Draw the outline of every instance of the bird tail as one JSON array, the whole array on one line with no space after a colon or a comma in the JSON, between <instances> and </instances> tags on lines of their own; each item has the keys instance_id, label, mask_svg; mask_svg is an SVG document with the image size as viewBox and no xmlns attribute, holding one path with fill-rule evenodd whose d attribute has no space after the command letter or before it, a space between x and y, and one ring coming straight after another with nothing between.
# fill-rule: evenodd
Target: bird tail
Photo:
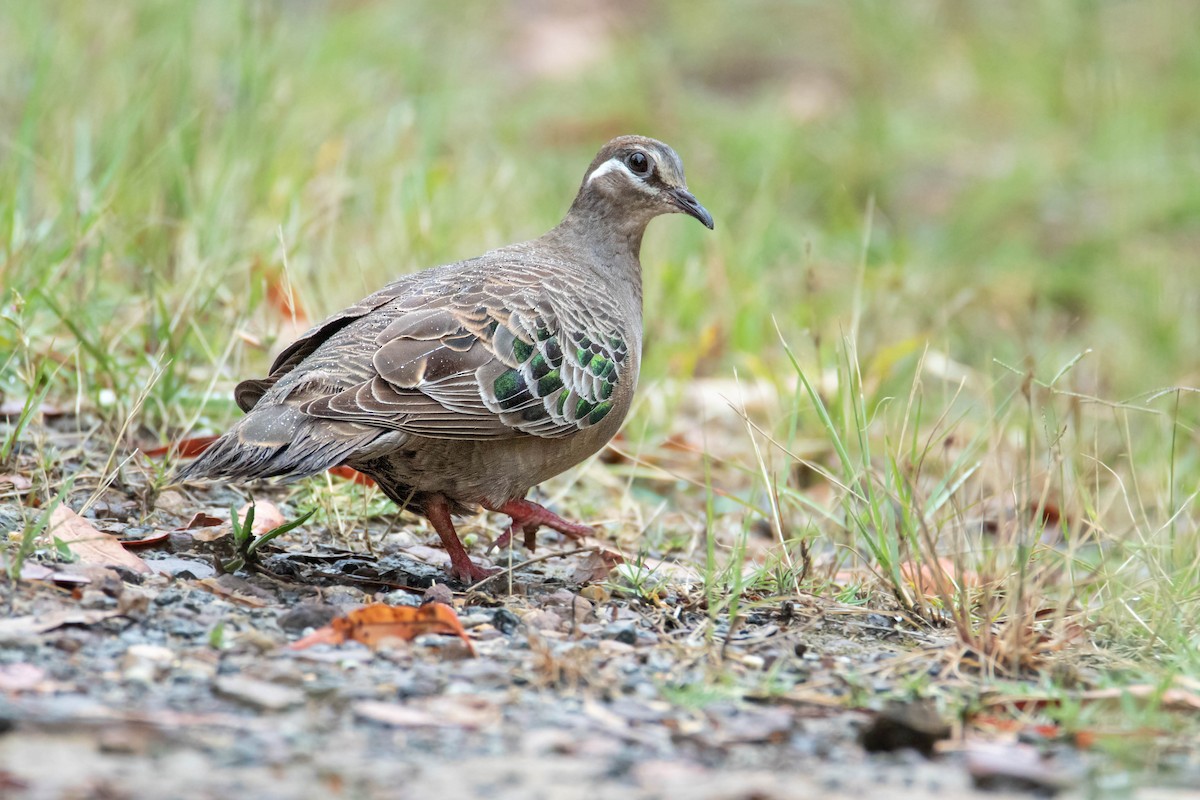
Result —
<instances>
[{"instance_id":1,"label":"bird tail","mask_svg":"<svg viewBox=\"0 0 1200 800\"><path fill-rule=\"evenodd\" d=\"M256 406L230 430L213 443L204 453L177 473L177 480L204 478L243 479L278 478L289 480L316 474L342 463L355 452L365 447L383 432L363 425L314 420L290 405L272 405L264 407Z\"/></svg>"}]
</instances>

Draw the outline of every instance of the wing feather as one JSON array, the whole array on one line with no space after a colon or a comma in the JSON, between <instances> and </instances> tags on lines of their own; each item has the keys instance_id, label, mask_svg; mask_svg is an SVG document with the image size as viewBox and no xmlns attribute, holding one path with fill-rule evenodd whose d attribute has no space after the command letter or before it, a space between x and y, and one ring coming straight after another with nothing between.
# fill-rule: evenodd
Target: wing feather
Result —
<instances>
[{"instance_id":1,"label":"wing feather","mask_svg":"<svg viewBox=\"0 0 1200 800\"><path fill-rule=\"evenodd\" d=\"M625 364L628 347L616 325L583 318L566 325L548 302L526 299L544 295L531 286L528 291L502 293L482 278L456 284L409 285L403 279L319 324L282 352L267 379L243 382L238 388L238 403L247 410L269 393L277 401L295 405L304 415L439 438L497 439L524 436L561 438L598 423L612 410L614 392L621 380L633 380Z\"/></svg>"}]
</instances>

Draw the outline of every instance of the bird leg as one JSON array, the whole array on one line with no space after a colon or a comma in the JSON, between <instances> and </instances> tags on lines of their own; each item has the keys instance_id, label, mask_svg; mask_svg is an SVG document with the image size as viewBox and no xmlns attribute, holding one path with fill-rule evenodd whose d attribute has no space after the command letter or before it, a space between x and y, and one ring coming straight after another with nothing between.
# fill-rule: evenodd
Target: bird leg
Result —
<instances>
[{"instance_id":1,"label":"bird leg","mask_svg":"<svg viewBox=\"0 0 1200 800\"><path fill-rule=\"evenodd\" d=\"M518 532L523 534L525 546L532 552L536 545L536 533L540 527L545 526L559 532L572 539L579 539L593 534L594 530L591 526L570 522L536 503L525 499L514 499L498 505L482 503L488 510L508 515L511 519L511 523L507 531L489 547L488 553L497 548L507 547Z\"/></svg>"},{"instance_id":2,"label":"bird leg","mask_svg":"<svg viewBox=\"0 0 1200 800\"><path fill-rule=\"evenodd\" d=\"M453 525L449 505L445 497L439 494L431 495L425 506L425 514L441 539L450 557L451 565L449 572L452 578L467 584L472 584L500 571L479 566L471 561Z\"/></svg>"}]
</instances>

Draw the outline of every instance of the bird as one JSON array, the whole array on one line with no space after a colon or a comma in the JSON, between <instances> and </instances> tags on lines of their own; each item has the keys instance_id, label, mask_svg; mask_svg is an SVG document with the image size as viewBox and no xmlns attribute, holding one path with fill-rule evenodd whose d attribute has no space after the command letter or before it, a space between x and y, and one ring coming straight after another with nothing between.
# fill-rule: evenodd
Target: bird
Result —
<instances>
[{"instance_id":1,"label":"bird","mask_svg":"<svg viewBox=\"0 0 1200 800\"><path fill-rule=\"evenodd\" d=\"M512 523L495 544L504 545L519 533L529 547L543 525L575 540L593 533L592 527L567 520L526 497L533 487L594 455L615 435L630 409L639 375L643 337L641 242L649 221L665 213L685 213L713 230L713 217L687 188L682 160L670 146L652 138L624 134L605 143L589 166L574 200L560 223L538 238L493 249L477 257L406 274L308 330L278 355L265 378L241 381L233 394L245 415L177 475L178 479L295 480L344 464L370 477L401 510L425 516L449 553L451 579L472 584L497 572L472 561L455 529L453 518L482 509L507 515Z\"/></svg>"}]
</instances>

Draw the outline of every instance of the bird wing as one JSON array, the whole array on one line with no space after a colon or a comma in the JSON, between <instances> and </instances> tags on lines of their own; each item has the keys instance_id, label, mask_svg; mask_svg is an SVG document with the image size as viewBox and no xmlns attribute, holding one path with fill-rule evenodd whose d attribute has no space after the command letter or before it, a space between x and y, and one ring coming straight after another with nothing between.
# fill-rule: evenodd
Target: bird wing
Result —
<instances>
[{"instance_id":1,"label":"bird wing","mask_svg":"<svg viewBox=\"0 0 1200 800\"><path fill-rule=\"evenodd\" d=\"M278 357L268 379L239 384L238 401L253 404L277 384L276 400L293 404L307 416L401 431L434 438L499 439L528 435L561 438L598 423L612 411L614 394L621 380L634 380L626 367L629 348L615 323L602 324L593 316L574 308L569 324L534 286L500 292L483 282L465 279L453 290L440 283L422 287L397 283L334 316L301 337Z\"/></svg>"}]
</instances>

